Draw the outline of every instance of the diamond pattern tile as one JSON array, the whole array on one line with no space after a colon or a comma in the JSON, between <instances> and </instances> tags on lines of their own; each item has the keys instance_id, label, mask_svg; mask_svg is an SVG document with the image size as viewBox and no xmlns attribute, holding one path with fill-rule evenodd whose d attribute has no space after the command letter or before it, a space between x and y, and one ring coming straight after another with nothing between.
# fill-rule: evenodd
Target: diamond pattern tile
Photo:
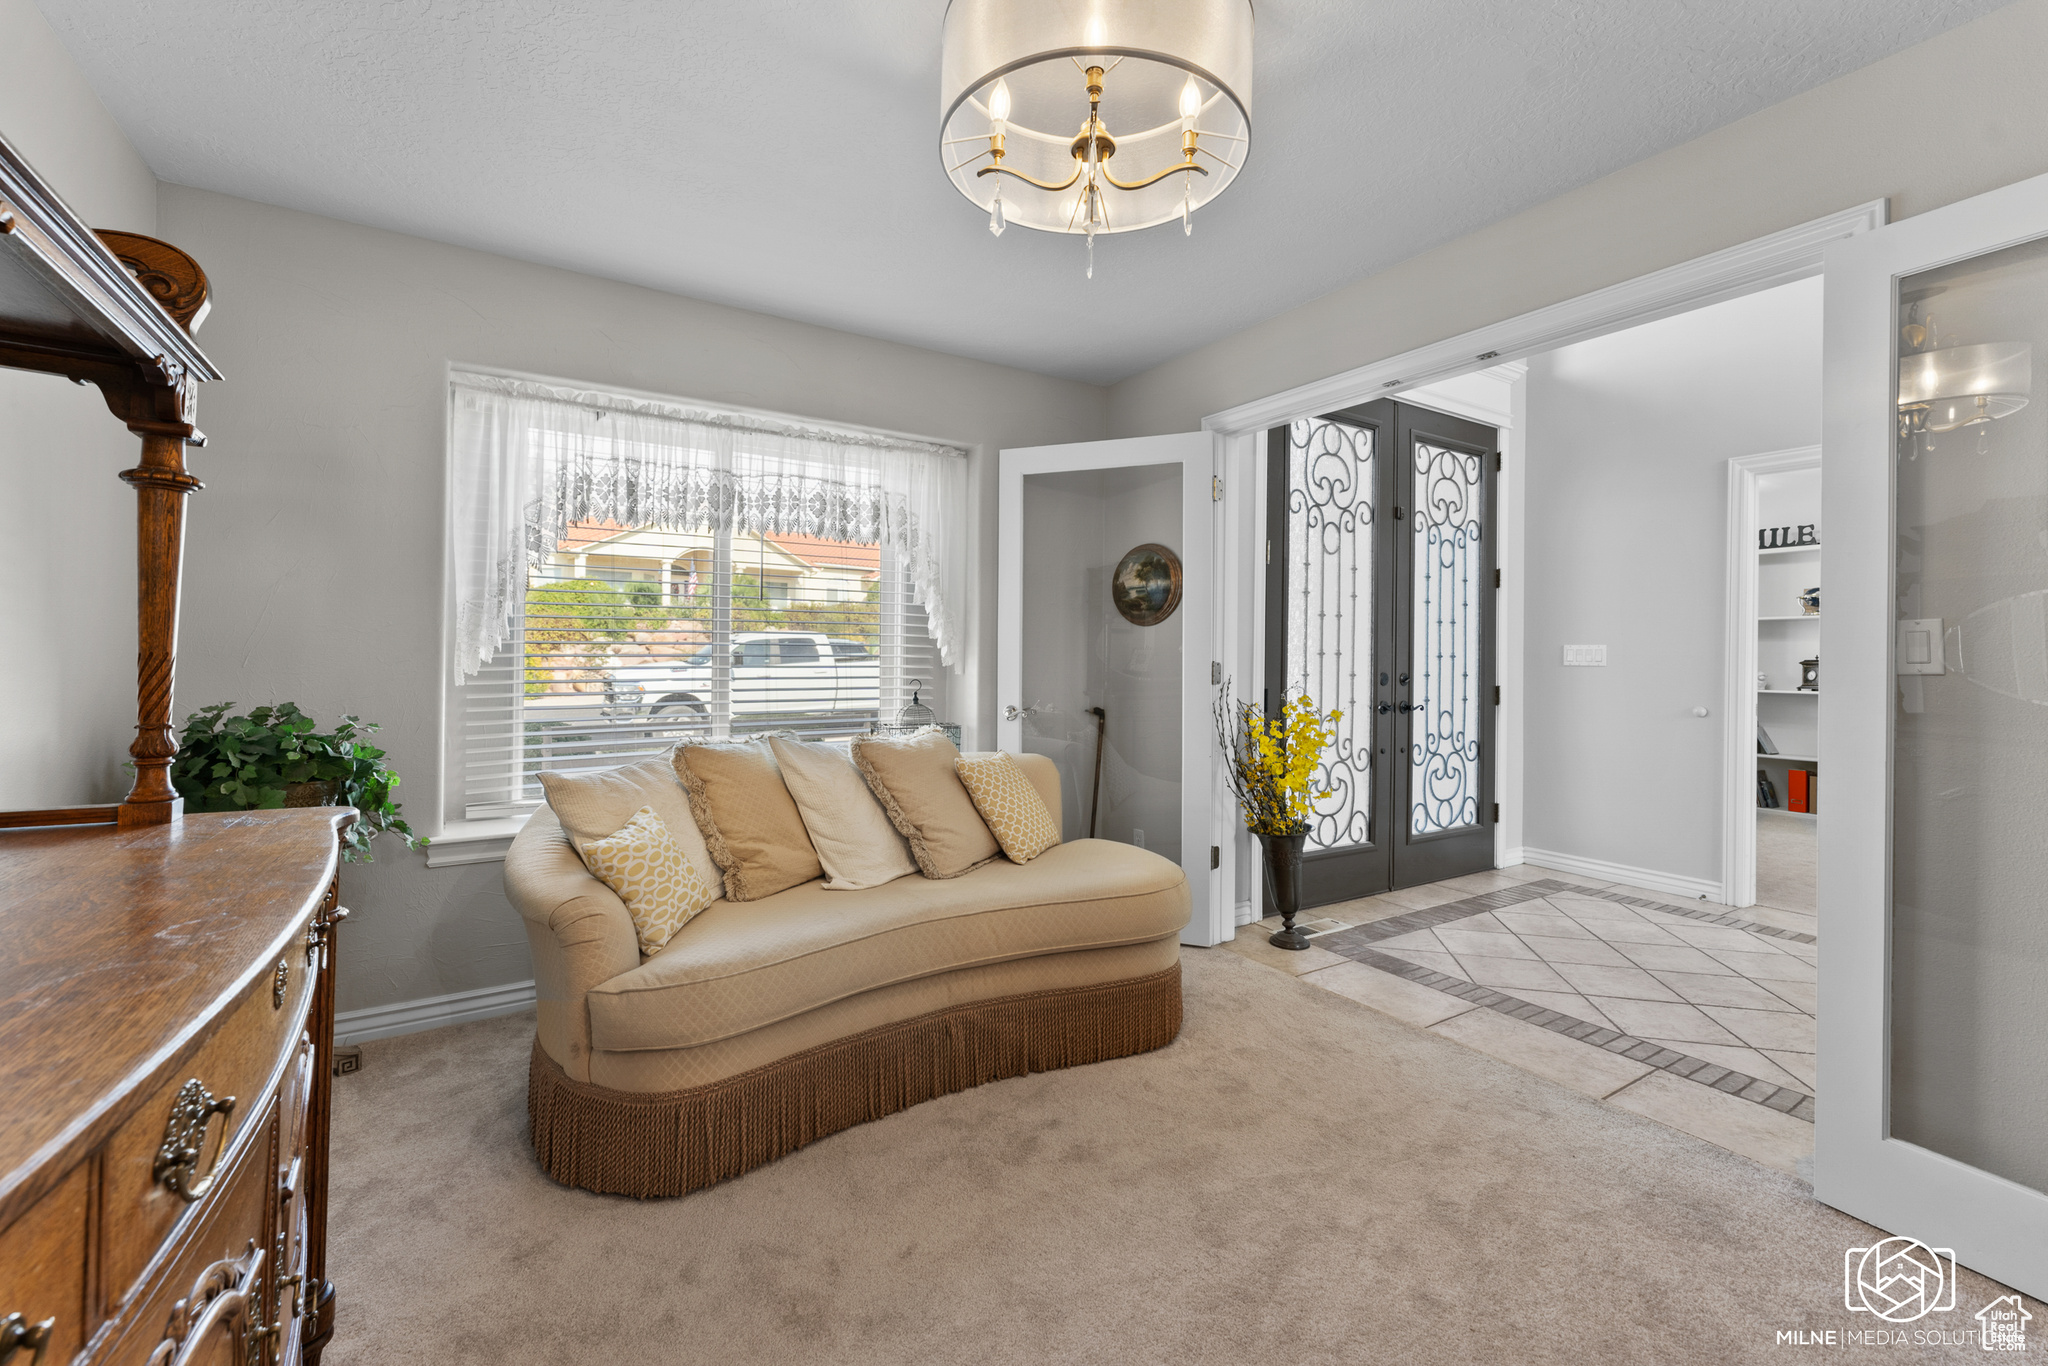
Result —
<instances>
[{"instance_id":1,"label":"diamond pattern tile","mask_svg":"<svg viewBox=\"0 0 2048 1366\"><path fill-rule=\"evenodd\" d=\"M1323 936L1318 944L1366 965L1578 1041L1811 1122L1813 1110L1814 984L1817 945L1806 931L1751 922L1724 907L1661 905L1629 888L1588 889L1545 877L1493 884L1458 899L1448 883L1399 893L1414 909Z\"/></svg>"}]
</instances>

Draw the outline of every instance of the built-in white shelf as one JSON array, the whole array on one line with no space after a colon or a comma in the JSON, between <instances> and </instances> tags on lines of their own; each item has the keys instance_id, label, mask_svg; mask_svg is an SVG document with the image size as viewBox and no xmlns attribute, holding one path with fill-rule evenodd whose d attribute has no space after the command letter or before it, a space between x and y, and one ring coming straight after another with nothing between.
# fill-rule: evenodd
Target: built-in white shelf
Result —
<instances>
[{"instance_id":1,"label":"built-in white shelf","mask_svg":"<svg viewBox=\"0 0 2048 1366\"><path fill-rule=\"evenodd\" d=\"M1798 812L1780 808L1768 808L1758 807L1758 811L1774 815L1783 816L1805 821L1814 821L1818 814L1810 812Z\"/></svg>"},{"instance_id":2,"label":"built-in white shelf","mask_svg":"<svg viewBox=\"0 0 2048 1366\"><path fill-rule=\"evenodd\" d=\"M1791 690L1775 689L1758 689L1759 695L1773 695L1818 696L1817 690L1795 689Z\"/></svg>"},{"instance_id":3,"label":"built-in white shelf","mask_svg":"<svg viewBox=\"0 0 2048 1366\"><path fill-rule=\"evenodd\" d=\"M1819 553L1821 547L1818 543L1810 545L1799 545L1782 547L1762 548L1757 552L1760 556L1781 555L1797 553Z\"/></svg>"},{"instance_id":4,"label":"built-in white shelf","mask_svg":"<svg viewBox=\"0 0 2048 1366\"><path fill-rule=\"evenodd\" d=\"M1804 763L1818 763L1817 756L1790 755L1784 754L1768 754L1758 753L1757 758L1761 761Z\"/></svg>"},{"instance_id":5,"label":"built-in white shelf","mask_svg":"<svg viewBox=\"0 0 2048 1366\"><path fill-rule=\"evenodd\" d=\"M1808 614L1798 614L1759 616L1758 621L1817 621L1821 618L1818 613Z\"/></svg>"}]
</instances>

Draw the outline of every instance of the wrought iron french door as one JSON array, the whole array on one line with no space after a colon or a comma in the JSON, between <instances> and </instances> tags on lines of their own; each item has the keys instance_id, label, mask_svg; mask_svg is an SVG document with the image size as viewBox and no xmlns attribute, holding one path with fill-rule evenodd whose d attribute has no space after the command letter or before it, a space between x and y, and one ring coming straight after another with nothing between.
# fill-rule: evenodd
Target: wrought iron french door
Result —
<instances>
[{"instance_id":1,"label":"wrought iron french door","mask_svg":"<svg viewBox=\"0 0 2048 1366\"><path fill-rule=\"evenodd\" d=\"M1345 713L1316 780L1322 791L1303 862L1303 905L1316 906L1492 867L1493 626L1496 582L1493 525L1496 431L1478 424L1387 399L1272 430L1268 448L1269 497L1265 705L1275 713L1289 696L1306 692L1320 709Z\"/></svg>"}]
</instances>

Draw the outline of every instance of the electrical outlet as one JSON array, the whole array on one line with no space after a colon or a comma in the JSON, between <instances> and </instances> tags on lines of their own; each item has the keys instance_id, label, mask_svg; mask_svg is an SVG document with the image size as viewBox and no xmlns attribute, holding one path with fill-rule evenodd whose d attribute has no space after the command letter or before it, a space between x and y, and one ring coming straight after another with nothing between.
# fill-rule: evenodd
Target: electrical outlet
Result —
<instances>
[{"instance_id":1,"label":"electrical outlet","mask_svg":"<svg viewBox=\"0 0 2048 1366\"><path fill-rule=\"evenodd\" d=\"M1605 644L1567 644L1562 647L1562 663L1566 666L1603 666L1607 665L1606 648Z\"/></svg>"},{"instance_id":2,"label":"electrical outlet","mask_svg":"<svg viewBox=\"0 0 2048 1366\"><path fill-rule=\"evenodd\" d=\"M1132 832L1132 843L1137 847L1142 849L1147 847L1146 842L1146 835L1144 829L1134 828Z\"/></svg>"}]
</instances>

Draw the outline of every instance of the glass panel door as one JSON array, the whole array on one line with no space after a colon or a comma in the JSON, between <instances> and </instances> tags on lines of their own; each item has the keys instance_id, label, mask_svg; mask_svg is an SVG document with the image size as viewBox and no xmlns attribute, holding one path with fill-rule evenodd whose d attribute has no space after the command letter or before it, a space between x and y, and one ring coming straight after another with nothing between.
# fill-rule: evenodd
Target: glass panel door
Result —
<instances>
[{"instance_id":1,"label":"glass panel door","mask_svg":"<svg viewBox=\"0 0 2048 1366\"><path fill-rule=\"evenodd\" d=\"M1320 710L1345 713L1316 778L1322 790L1303 863L1303 905L1316 906L1492 867L1491 779L1484 755L1493 720L1491 644L1493 587L1490 498L1495 431L1388 399L1272 430L1268 443L1267 710L1305 692Z\"/></svg>"},{"instance_id":2,"label":"glass panel door","mask_svg":"<svg viewBox=\"0 0 2048 1366\"><path fill-rule=\"evenodd\" d=\"M1396 490L1397 525L1405 527L1395 595L1399 608L1395 737L1404 758L1395 779L1401 814L1392 851L1392 886L1407 887L1490 868L1494 865L1491 752L1494 722L1492 641L1495 595L1492 501L1498 434L1492 427L1397 403L1394 436L1403 474Z\"/></svg>"},{"instance_id":3,"label":"glass panel door","mask_svg":"<svg viewBox=\"0 0 2048 1366\"><path fill-rule=\"evenodd\" d=\"M1285 669L1289 693L1300 690L1324 710L1341 709L1335 740L1318 769L1315 786L1328 792L1318 801L1306 848L1327 851L1369 843L1372 817L1372 676L1375 666L1375 545L1378 472L1374 428L1325 419L1302 419L1287 430L1288 556Z\"/></svg>"},{"instance_id":4,"label":"glass panel door","mask_svg":"<svg viewBox=\"0 0 2048 1366\"><path fill-rule=\"evenodd\" d=\"M2048 913L2048 604L2048 405L2035 400L2035 357L2048 357L2048 243L2033 242L1900 278L1895 592L1899 656L1893 747L1891 1135L2039 1191L2048 1190L2048 1090L2039 1080L2048 1044Z\"/></svg>"},{"instance_id":5,"label":"glass panel door","mask_svg":"<svg viewBox=\"0 0 2048 1366\"><path fill-rule=\"evenodd\" d=\"M1828 819L1820 825L1818 1073L1814 1194L1826 1203L2033 1296L2048 1294L2048 1101L2040 1059L2048 1052L2048 913L2048 413L2038 364L2048 353L2048 177L2038 177L1839 242L1826 249L1823 504L1829 600L1820 631L1819 753L1831 778ZM1983 1304L1957 1299L1953 1317L1964 1325Z\"/></svg>"},{"instance_id":6,"label":"glass panel door","mask_svg":"<svg viewBox=\"0 0 2048 1366\"><path fill-rule=\"evenodd\" d=\"M1479 824L1480 756L1483 720L1479 690L1482 674L1482 568L1490 557L1483 533L1486 452L1463 451L1418 438L1412 442L1414 485L1411 622L1414 676L1409 757L1408 833L1418 836L1468 829Z\"/></svg>"}]
</instances>

